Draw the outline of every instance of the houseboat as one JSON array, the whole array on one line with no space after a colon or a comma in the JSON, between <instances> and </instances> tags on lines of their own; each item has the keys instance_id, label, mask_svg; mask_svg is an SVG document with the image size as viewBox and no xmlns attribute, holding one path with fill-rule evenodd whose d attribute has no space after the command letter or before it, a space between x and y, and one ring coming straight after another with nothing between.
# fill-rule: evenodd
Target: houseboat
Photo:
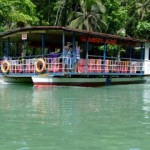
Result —
<instances>
[{"instance_id":1,"label":"houseboat","mask_svg":"<svg viewBox=\"0 0 150 150\"><path fill-rule=\"evenodd\" d=\"M140 83L145 81L144 76L144 67L145 41L133 38L125 37L114 35L96 32L92 32L83 30L73 29L67 27L43 26L37 26L35 27L27 27L14 29L0 34L0 53L1 57L0 64L0 77L2 81L11 82L22 82L29 83L33 82L35 87L52 86L97 86L115 84ZM150 49L148 47L147 51Z\"/></svg>"}]
</instances>

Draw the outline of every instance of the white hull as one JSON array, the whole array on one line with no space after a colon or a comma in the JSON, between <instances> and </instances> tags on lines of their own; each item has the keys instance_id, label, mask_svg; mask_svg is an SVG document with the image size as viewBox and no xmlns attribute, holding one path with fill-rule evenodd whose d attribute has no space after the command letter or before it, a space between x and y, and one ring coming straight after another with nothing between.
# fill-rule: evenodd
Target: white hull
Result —
<instances>
[{"instance_id":1,"label":"white hull","mask_svg":"<svg viewBox=\"0 0 150 150\"><path fill-rule=\"evenodd\" d=\"M67 77L44 77L38 76L34 76L33 75L32 80L34 84L34 86L38 87L47 86L59 86L63 85L68 86L99 86L113 84L124 84L137 83L141 83L145 81L144 78L137 77L131 78L128 77L124 78L126 77L120 78L111 78L111 82L109 79L109 81L105 78L79 78L75 77L77 78Z\"/></svg>"}]
</instances>

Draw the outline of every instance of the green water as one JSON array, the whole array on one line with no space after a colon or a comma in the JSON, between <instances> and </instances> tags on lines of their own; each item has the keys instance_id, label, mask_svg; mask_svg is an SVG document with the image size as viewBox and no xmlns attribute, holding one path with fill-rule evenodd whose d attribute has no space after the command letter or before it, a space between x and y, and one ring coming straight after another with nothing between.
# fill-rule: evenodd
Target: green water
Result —
<instances>
[{"instance_id":1,"label":"green water","mask_svg":"<svg viewBox=\"0 0 150 150\"><path fill-rule=\"evenodd\" d=\"M39 89L32 87L32 85L24 85L0 84L0 150L150 150L150 82L149 84L121 85L114 86L95 88L64 87L58 87Z\"/></svg>"}]
</instances>

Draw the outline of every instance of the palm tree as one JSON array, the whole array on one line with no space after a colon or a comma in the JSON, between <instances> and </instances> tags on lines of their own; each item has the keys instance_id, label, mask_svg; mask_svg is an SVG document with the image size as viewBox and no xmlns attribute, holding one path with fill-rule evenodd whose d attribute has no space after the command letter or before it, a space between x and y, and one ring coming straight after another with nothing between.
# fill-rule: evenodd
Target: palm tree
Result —
<instances>
[{"instance_id":1,"label":"palm tree","mask_svg":"<svg viewBox=\"0 0 150 150\"><path fill-rule=\"evenodd\" d=\"M150 0L135 0L131 2L131 4L127 2L129 6L128 8L130 13L129 12L129 17L126 23L125 28L130 24L135 22L137 23L139 21L144 19L144 17L148 16L148 15L150 11ZM130 11L131 9L131 13ZM134 13L133 11L134 9Z\"/></svg>"},{"instance_id":2,"label":"palm tree","mask_svg":"<svg viewBox=\"0 0 150 150\"><path fill-rule=\"evenodd\" d=\"M136 4L137 11L136 11L138 14L141 20L143 20L144 17L149 13L150 13L150 0L138 0Z\"/></svg>"},{"instance_id":3,"label":"palm tree","mask_svg":"<svg viewBox=\"0 0 150 150\"><path fill-rule=\"evenodd\" d=\"M104 12L105 14L105 7L102 3L101 0L80 0L80 7L81 11L75 12L73 12L68 20L70 22L69 26L74 28L83 29L89 31L98 31L102 32L102 30L107 30L107 25L105 19Z\"/></svg>"},{"instance_id":4,"label":"palm tree","mask_svg":"<svg viewBox=\"0 0 150 150\"><path fill-rule=\"evenodd\" d=\"M66 3L66 0L61 0L63 1L59 1L59 6L57 11L56 18L54 25L55 26L60 26L61 25L61 21L63 13L62 13Z\"/></svg>"}]
</instances>

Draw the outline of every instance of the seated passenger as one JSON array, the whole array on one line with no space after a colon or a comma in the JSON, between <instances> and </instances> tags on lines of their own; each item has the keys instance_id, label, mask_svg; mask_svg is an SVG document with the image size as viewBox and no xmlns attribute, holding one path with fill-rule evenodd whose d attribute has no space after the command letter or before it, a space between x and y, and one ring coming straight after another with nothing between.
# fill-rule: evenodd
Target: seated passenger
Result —
<instances>
[{"instance_id":1,"label":"seated passenger","mask_svg":"<svg viewBox=\"0 0 150 150\"><path fill-rule=\"evenodd\" d=\"M58 52L53 49L49 55L48 54L49 62L50 64L53 58L56 58L61 56L59 55L61 54L57 53Z\"/></svg>"},{"instance_id":2,"label":"seated passenger","mask_svg":"<svg viewBox=\"0 0 150 150\"><path fill-rule=\"evenodd\" d=\"M7 60L8 59L4 53L3 58L3 60Z\"/></svg>"}]
</instances>

